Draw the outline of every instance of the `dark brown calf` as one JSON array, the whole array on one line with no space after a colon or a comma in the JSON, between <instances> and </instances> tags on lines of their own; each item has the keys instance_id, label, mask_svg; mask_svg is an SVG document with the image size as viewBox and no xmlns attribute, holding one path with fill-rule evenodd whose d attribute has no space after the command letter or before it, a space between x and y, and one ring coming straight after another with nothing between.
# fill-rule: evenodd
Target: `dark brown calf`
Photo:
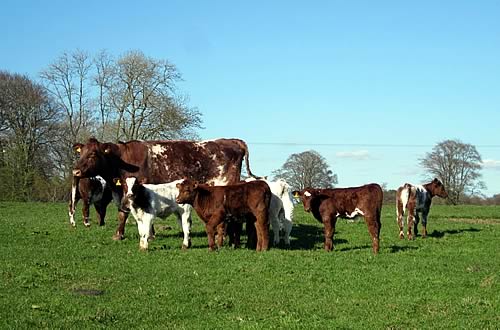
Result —
<instances>
[{"instance_id":1,"label":"dark brown calf","mask_svg":"<svg viewBox=\"0 0 500 330\"><path fill-rule=\"evenodd\" d=\"M70 220L71 225L76 226L74 219L75 208L77 203L81 198L83 205L82 204L83 221L84 225L88 227L90 226L89 217L89 212L90 204L93 204L96 210L99 225L102 226L105 222L106 209L112 198L112 194L111 190L102 177L98 176L99 177L81 178L81 179L74 177L73 179L70 200L68 207Z\"/></svg>"},{"instance_id":2,"label":"dark brown calf","mask_svg":"<svg viewBox=\"0 0 500 330\"><path fill-rule=\"evenodd\" d=\"M219 247L222 245L224 223L228 217L232 219L247 219L247 232L249 229L249 224L255 223L256 234L257 238L256 250L259 251L267 250L269 245L269 225L268 212L271 195L270 187L264 181L256 181L245 183L240 183L224 186L212 186L205 184L201 184L187 179L177 185L179 192L176 202L180 204L189 204L193 206L199 216L205 224L208 240L209 250L215 249L215 232L217 227L219 230L217 243Z\"/></svg>"},{"instance_id":3,"label":"dark brown calf","mask_svg":"<svg viewBox=\"0 0 500 330\"><path fill-rule=\"evenodd\" d=\"M333 239L337 218L353 218L359 215L363 215L372 239L372 245L373 253L377 254L379 250L379 238L381 226L381 212L383 197L383 193L381 187L377 184L368 184L360 187L327 189L314 189L308 188L301 191L294 191L294 195L299 195L303 203L305 212L312 212L313 216L324 225L324 235L325 237L324 248L327 252L333 250Z\"/></svg>"},{"instance_id":4,"label":"dark brown calf","mask_svg":"<svg viewBox=\"0 0 500 330\"><path fill-rule=\"evenodd\" d=\"M408 239L411 240L418 234L419 213L422 213L422 224L423 228L422 235L424 239L427 235L427 220L433 196L438 196L446 199L448 195L443 184L436 178L432 181L423 185L414 185L407 183L398 188L396 195L396 202L397 220L400 231L399 235L400 239L404 239L403 216L406 211L407 213L407 231ZM414 230L412 234L412 226Z\"/></svg>"}]
</instances>

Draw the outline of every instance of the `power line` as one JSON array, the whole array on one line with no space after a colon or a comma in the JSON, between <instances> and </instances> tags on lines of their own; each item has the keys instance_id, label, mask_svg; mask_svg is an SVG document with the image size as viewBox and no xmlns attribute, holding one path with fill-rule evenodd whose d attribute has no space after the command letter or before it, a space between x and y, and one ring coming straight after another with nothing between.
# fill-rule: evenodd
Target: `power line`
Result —
<instances>
[{"instance_id":1,"label":"power line","mask_svg":"<svg viewBox=\"0 0 500 330\"><path fill-rule=\"evenodd\" d=\"M436 145L407 144L383 144L361 143L306 143L298 142L300 143L288 142L247 142L248 144L253 145L286 146L305 146L312 147L310 146L323 147L365 147L372 148L370 147L393 148L431 148ZM475 145L475 147L480 148L500 148L500 145L491 144L493 145Z\"/></svg>"}]
</instances>

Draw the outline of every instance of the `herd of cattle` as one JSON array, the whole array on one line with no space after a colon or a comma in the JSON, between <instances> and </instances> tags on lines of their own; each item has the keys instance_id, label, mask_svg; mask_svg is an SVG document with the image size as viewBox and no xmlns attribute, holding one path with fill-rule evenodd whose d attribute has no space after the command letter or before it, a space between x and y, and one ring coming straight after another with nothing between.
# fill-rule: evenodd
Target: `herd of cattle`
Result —
<instances>
[{"instance_id":1,"label":"herd of cattle","mask_svg":"<svg viewBox=\"0 0 500 330\"><path fill-rule=\"evenodd\" d=\"M269 224L273 233L273 243L276 247L282 239L285 245L289 246L293 220L294 198L300 198L305 211L310 213L324 225L324 250L333 250L333 238L337 218L351 218L363 216L372 240L373 253L378 253L381 225L381 214L383 195L381 187L373 183L358 187L329 189L319 189L307 188L300 191L292 191L289 185L282 179L272 182L253 174L250 169L248 147L244 141L237 139L220 139L200 142L184 141L132 141L124 143L102 143L92 137L84 144L78 143L73 146L79 157L73 169L73 179L69 209L70 223L75 226L74 216L76 204L81 198L84 225L89 227L89 206L95 205L99 225L104 225L107 205L113 200L118 206L118 227L112 239L123 240L126 220L130 212L136 220L140 239L140 249L146 250L149 242L154 236L153 221L155 217L165 218L172 214L176 216L184 235L182 247L189 248L193 208L205 225L210 251L223 245L223 240L227 235L230 245L239 246L243 222L246 222L247 245L259 251L269 249ZM422 214L423 238L427 233L426 225L432 198L436 196L447 198L447 192L438 178L425 185L405 184L397 190L397 221L400 231L399 237L404 239L403 216L407 212L407 237L412 240L416 235L420 212ZM249 178L240 182L243 159Z\"/></svg>"}]
</instances>

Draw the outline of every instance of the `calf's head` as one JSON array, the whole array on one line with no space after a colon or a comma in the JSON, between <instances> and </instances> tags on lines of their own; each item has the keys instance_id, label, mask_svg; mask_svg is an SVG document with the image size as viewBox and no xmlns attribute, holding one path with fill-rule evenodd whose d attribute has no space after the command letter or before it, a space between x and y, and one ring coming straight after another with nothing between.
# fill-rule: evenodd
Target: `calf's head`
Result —
<instances>
[{"instance_id":1,"label":"calf's head","mask_svg":"<svg viewBox=\"0 0 500 330\"><path fill-rule=\"evenodd\" d=\"M186 179L180 183L177 183L176 186L179 191L178 195L176 199L176 202L180 204L193 204L196 194L196 190L199 186L198 182L189 180L190 179Z\"/></svg>"},{"instance_id":2,"label":"calf's head","mask_svg":"<svg viewBox=\"0 0 500 330\"><path fill-rule=\"evenodd\" d=\"M138 178L131 176L133 177L128 177L121 179L114 178L115 185L122 187L123 192L123 196L121 204L121 207L125 209L129 209L132 203L137 204L144 195L142 192L144 188L143 185L146 181L143 179L139 180Z\"/></svg>"},{"instance_id":3,"label":"calf's head","mask_svg":"<svg viewBox=\"0 0 500 330\"><path fill-rule=\"evenodd\" d=\"M430 184L429 188L433 196L438 196L442 198L446 198L448 197L448 193L447 193L443 184L439 179L435 178Z\"/></svg>"},{"instance_id":4,"label":"calf's head","mask_svg":"<svg viewBox=\"0 0 500 330\"><path fill-rule=\"evenodd\" d=\"M312 201L316 194L316 191L315 191L311 189L305 189L301 191L294 191L292 192L293 196L297 197L301 197L300 198L303 204L304 210L307 212L311 212L311 209Z\"/></svg>"}]
</instances>

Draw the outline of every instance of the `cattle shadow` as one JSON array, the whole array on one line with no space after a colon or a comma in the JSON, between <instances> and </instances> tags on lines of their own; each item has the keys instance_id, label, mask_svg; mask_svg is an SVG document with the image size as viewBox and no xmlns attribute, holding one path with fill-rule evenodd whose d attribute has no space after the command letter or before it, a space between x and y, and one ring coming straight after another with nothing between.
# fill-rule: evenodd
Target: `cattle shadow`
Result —
<instances>
[{"instance_id":1,"label":"cattle shadow","mask_svg":"<svg viewBox=\"0 0 500 330\"><path fill-rule=\"evenodd\" d=\"M388 247L389 249L389 253L395 253L407 251L412 250L416 250L419 248L415 246L403 246L393 245Z\"/></svg>"},{"instance_id":2,"label":"cattle shadow","mask_svg":"<svg viewBox=\"0 0 500 330\"><path fill-rule=\"evenodd\" d=\"M304 224L294 224L292 232L293 237L291 238L290 245L290 250L309 250L314 249L316 245L324 243L324 234L323 229L316 226ZM339 239L334 236L334 246L337 246L339 244L344 244L349 242L344 239ZM336 230L335 235L337 235L340 231Z\"/></svg>"},{"instance_id":3,"label":"cattle shadow","mask_svg":"<svg viewBox=\"0 0 500 330\"><path fill-rule=\"evenodd\" d=\"M481 231L481 229L473 228L468 228L464 229L457 229L438 231L440 230L433 230L433 232L427 235L428 237L437 238L442 238L446 235L453 235L460 234L466 232L477 232Z\"/></svg>"}]
</instances>

